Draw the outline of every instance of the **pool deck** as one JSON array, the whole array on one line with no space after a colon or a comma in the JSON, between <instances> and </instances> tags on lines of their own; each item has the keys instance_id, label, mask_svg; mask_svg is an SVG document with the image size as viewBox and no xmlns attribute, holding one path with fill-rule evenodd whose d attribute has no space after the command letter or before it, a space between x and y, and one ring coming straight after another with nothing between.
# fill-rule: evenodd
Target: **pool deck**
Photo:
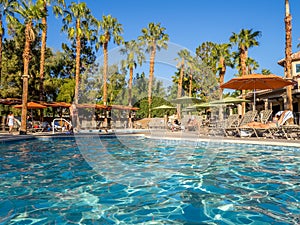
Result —
<instances>
[{"instance_id":1,"label":"pool deck","mask_svg":"<svg viewBox=\"0 0 300 225\"><path fill-rule=\"evenodd\" d=\"M139 129L137 130L133 129L131 130L119 130L115 132L111 131L107 133L105 132L93 132L89 131L72 134L57 133L53 134L52 132L32 133L25 135L21 135L17 132L10 134L6 132L0 132L0 145L6 142L30 139L38 137L75 137L91 135L103 136L114 135L116 136L121 135L141 135L149 138L160 139L175 140L208 141L213 141L227 143L249 144L270 145L282 146L293 147L300 147L300 140L290 139L291 140L283 139L260 138L252 137L233 137L213 136L209 136L201 135L200 137L198 133L185 131L179 132L155 132L145 129Z\"/></svg>"}]
</instances>

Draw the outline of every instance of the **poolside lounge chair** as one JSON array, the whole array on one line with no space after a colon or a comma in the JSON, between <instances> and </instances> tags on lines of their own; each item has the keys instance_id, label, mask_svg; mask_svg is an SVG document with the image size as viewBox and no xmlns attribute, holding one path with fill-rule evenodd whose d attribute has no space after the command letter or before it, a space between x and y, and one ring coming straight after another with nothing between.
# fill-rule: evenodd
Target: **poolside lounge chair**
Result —
<instances>
[{"instance_id":1,"label":"poolside lounge chair","mask_svg":"<svg viewBox=\"0 0 300 225\"><path fill-rule=\"evenodd\" d=\"M247 111L241 119L240 120L238 115L237 117L236 114L227 122L227 126L224 127L224 132L226 136L235 136L237 135L241 137L244 136L244 132L243 128L246 124L251 122L254 121L257 115L257 111L255 110L253 111ZM251 134L246 133L245 137L246 136L250 136Z\"/></svg>"},{"instance_id":2,"label":"poolside lounge chair","mask_svg":"<svg viewBox=\"0 0 300 225\"><path fill-rule=\"evenodd\" d=\"M238 114L231 114L233 115L229 115L227 119L219 122L220 125L214 128L212 128L212 133L215 135L221 134L227 136L231 136L233 135L232 132L235 132L237 127L238 127L240 121L239 116Z\"/></svg>"},{"instance_id":3,"label":"poolside lounge chair","mask_svg":"<svg viewBox=\"0 0 300 225\"><path fill-rule=\"evenodd\" d=\"M244 127L245 130L252 130L257 138L262 136L274 138L277 137L283 137L288 138L288 134L287 131L288 127L284 125L290 118L293 118L293 115L291 111L279 111L279 112L274 115L278 117L279 117L277 121L273 121L268 123L249 124Z\"/></svg>"},{"instance_id":4,"label":"poolside lounge chair","mask_svg":"<svg viewBox=\"0 0 300 225\"><path fill-rule=\"evenodd\" d=\"M288 120L294 117L292 111L287 110L285 111L280 111L275 115L280 115L281 122L275 127L269 129L269 133L273 134L270 136L273 138L280 138L284 137L288 140L290 136L291 138L291 133L294 132L298 132L298 126L296 125L289 125L287 124Z\"/></svg>"},{"instance_id":5,"label":"poolside lounge chair","mask_svg":"<svg viewBox=\"0 0 300 225\"><path fill-rule=\"evenodd\" d=\"M257 110L253 110L251 111L247 111L242 118L240 122L238 127L236 129L238 136L243 137L249 137L251 136L253 132L249 132L245 130L245 125L246 127L248 123L255 121L255 119L257 115Z\"/></svg>"},{"instance_id":6,"label":"poolside lounge chair","mask_svg":"<svg viewBox=\"0 0 300 225\"><path fill-rule=\"evenodd\" d=\"M151 129L166 129L166 125L164 121L164 118L154 118L150 119L150 120L148 124L148 128Z\"/></svg>"},{"instance_id":7,"label":"poolside lounge chair","mask_svg":"<svg viewBox=\"0 0 300 225\"><path fill-rule=\"evenodd\" d=\"M266 124L269 120L272 114L273 110L269 109L265 109L265 110L260 111L259 116L259 121L264 124Z\"/></svg>"}]
</instances>

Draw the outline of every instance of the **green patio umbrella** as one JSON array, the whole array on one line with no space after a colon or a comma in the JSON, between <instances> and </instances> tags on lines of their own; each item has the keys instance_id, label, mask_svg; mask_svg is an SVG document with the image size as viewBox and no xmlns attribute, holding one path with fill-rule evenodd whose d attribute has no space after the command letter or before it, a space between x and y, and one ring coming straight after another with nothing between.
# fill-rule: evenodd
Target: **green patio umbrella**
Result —
<instances>
[{"instance_id":1,"label":"green patio umbrella","mask_svg":"<svg viewBox=\"0 0 300 225\"><path fill-rule=\"evenodd\" d=\"M172 103L181 104L196 104L201 102L201 100L197 98L193 97L183 96L184 97L177 98L173 100L171 100Z\"/></svg>"},{"instance_id":2,"label":"green patio umbrella","mask_svg":"<svg viewBox=\"0 0 300 225\"><path fill-rule=\"evenodd\" d=\"M229 104L236 104L244 102L250 102L249 100L241 99L233 97L230 97L230 96L219 100L211 101L210 104L224 105Z\"/></svg>"},{"instance_id":3,"label":"green patio umbrella","mask_svg":"<svg viewBox=\"0 0 300 225\"><path fill-rule=\"evenodd\" d=\"M167 105L163 105L156 107L152 108L153 110L164 109L176 109L176 107Z\"/></svg>"},{"instance_id":4,"label":"green patio umbrella","mask_svg":"<svg viewBox=\"0 0 300 225\"><path fill-rule=\"evenodd\" d=\"M201 103L192 105L193 106L186 107L187 110L194 110L192 109L196 110L206 108L212 107L216 107L219 105L208 103L209 102L205 103Z\"/></svg>"}]
</instances>

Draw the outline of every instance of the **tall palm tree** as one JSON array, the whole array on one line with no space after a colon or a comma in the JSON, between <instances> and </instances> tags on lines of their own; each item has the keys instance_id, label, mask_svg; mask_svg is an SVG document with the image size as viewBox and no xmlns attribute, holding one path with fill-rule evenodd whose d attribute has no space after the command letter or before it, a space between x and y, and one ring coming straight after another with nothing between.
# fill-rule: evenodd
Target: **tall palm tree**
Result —
<instances>
[{"instance_id":1,"label":"tall palm tree","mask_svg":"<svg viewBox=\"0 0 300 225\"><path fill-rule=\"evenodd\" d=\"M292 79L291 69L292 59L291 57L292 53L292 34L291 36L292 29L292 25L291 23L292 17L290 13L290 11L289 0L285 0L285 62L284 66L285 70L285 77L288 79ZM293 111L292 96L292 86L287 86L286 89L287 96L287 100L286 109L289 110Z\"/></svg>"},{"instance_id":2,"label":"tall palm tree","mask_svg":"<svg viewBox=\"0 0 300 225\"><path fill-rule=\"evenodd\" d=\"M233 67L233 63L231 61L231 54L230 52L231 44L225 43L221 44L216 44L213 52L214 56L214 57L218 62L217 66L217 70L219 75L219 82L220 86L224 83L224 79L226 71L227 66ZM222 99L223 94L223 90L224 89L220 88L219 98Z\"/></svg>"},{"instance_id":3,"label":"tall palm tree","mask_svg":"<svg viewBox=\"0 0 300 225\"><path fill-rule=\"evenodd\" d=\"M0 0L0 86L2 83L1 84L2 72L2 47L4 32L3 22L3 18L4 16L9 24L14 16L14 10L17 6L18 5L18 1L16 0Z\"/></svg>"},{"instance_id":4,"label":"tall palm tree","mask_svg":"<svg viewBox=\"0 0 300 225\"><path fill-rule=\"evenodd\" d=\"M64 10L63 24L62 31L67 32L69 40L74 40L75 38L76 44L75 81L74 104L78 104L79 92L80 71L81 61L80 59L81 55L81 39L84 38L93 42L95 41L96 29L97 25L97 21L92 15L91 11L87 6L85 2L79 3L72 2L68 7L69 10Z\"/></svg>"},{"instance_id":5,"label":"tall palm tree","mask_svg":"<svg viewBox=\"0 0 300 225\"><path fill-rule=\"evenodd\" d=\"M40 80L39 95L40 93L39 100L42 101L43 101L44 95L44 77L45 57L46 46L47 34L47 30L48 26L47 22L48 10L48 5L52 3L56 3L59 5L54 5L53 9L55 13L55 14L59 15L58 14L62 15L62 8L58 6L61 5L63 5L64 7L65 3L64 0L39 0L42 1L44 14L45 15L42 19L42 28L41 43L41 47L40 66Z\"/></svg>"},{"instance_id":6,"label":"tall palm tree","mask_svg":"<svg viewBox=\"0 0 300 225\"><path fill-rule=\"evenodd\" d=\"M252 29L248 30L247 29L243 29L237 34L238 33L233 33L231 37L230 35L230 42L233 44L238 46L238 51L240 59L241 69L241 76L245 76L247 74L247 70L246 61L248 57L248 49L255 46L259 46L259 42L257 40L258 37L260 37L261 33L260 31L253 31Z\"/></svg>"},{"instance_id":7,"label":"tall palm tree","mask_svg":"<svg viewBox=\"0 0 300 225\"><path fill-rule=\"evenodd\" d=\"M165 33L166 28L162 27L160 23L155 24L152 22L148 24L148 28L143 28L142 31L142 35L138 37L138 38L146 48L146 52L151 54L150 55L150 66L149 75L148 96L148 100L149 112L148 116L150 119L151 115L152 92L153 79L154 73L154 68L156 52L161 50L161 48L167 49L168 45L167 43L169 40L169 35Z\"/></svg>"},{"instance_id":8,"label":"tall palm tree","mask_svg":"<svg viewBox=\"0 0 300 225\"><path fill-rule=\"evenodd\" d=\"M42 8L41 2L37 1L35 5L30 1L21 0L18 6L14 11L19 14L20 20L16 18L18 17L13 18L13 26L18 30L24 30L25 38L25 44L23 53L24 71L22 76L23 82L22 104L21 125L20 130L20 134L27 134L27 122L26 124L27 110L28 88L29 66L31 55L31 44L35 39L36 34L33 26L35 20L40 20L44 15ZM23 23L25 24L25 28L23 24ZM21 22L21 18L23 22Z\"/></svg>"},{"instance_id":9,"label":"tall palm tree","mask_svg":"<svg viewBox=\"0 0 300 225\"><path fill-rule=\"evenodd\" d=\"M102 21L100 21L100 26L102 34L100 35L99 40L100 45L103 47L104 62L103 67L103 104L107 106L107 84L108 64L108 44L111 40L111 38L113 38L113 42L118 45L120 45L123 41L123 37L120 35L124 32L123 31L122 25L118 22L118 20L110 15L108 15L102 17Z\"/></svg>"},{"instance_id":10,"label":"tall palm tree","mask_svg":"<svg viewBox=\"0 0 300 225\"><path fill-rule=\"evenodd\" d=\"M253 31L252 29L248 30L247 29L243 29L237 34L238 33L233 33L230 37L230 42L233 44L238 46L238 53L240 60L240 72L241 76L245 76L247 73L247 68L246 61L248 57L248 49L255 46L259 46L259 42L257 40L258 37L260 37L261 33L260 31ZM242 104L242 113L244 114L245 113L246 105L244 101ZM245 99L245 90L242 91L243 99Z\"/></svg>"},{"instance_id":11,"label":"tall palm tree","mask_svg":"<svg viewBox=\"0 0 300 225\"><path fill-rule=\"evenodd\" d=\"M131 106L132 106L132 87L133 75L134 67L135 69L139 63L140 67L145 60L145 56L143 52L142 46L137 42L134 40L130 40L132 41L125 42L124 48L123 48L119 51L124 55L126 55L126 60L122 61L122 67L127 68L129 69L129 73L128 92L128 105Z\"/></svg>"}]
</instances>

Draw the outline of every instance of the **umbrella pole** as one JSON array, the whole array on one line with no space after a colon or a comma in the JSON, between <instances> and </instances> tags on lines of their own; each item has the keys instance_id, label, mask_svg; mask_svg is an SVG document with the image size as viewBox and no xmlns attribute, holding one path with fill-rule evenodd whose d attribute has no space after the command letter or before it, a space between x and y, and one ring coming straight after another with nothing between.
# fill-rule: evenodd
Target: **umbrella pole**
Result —
<instances>
[{"instance_id":1,"label":"umbrella pole","mask_svg":"<svg viewBox=\"0 0 300 225\"><path fill-rule=\"evenodd\" d=\"M254 98L253 111L255 111L256 105L256 89L254 89Z\"/></svg>"}]
</instances>

